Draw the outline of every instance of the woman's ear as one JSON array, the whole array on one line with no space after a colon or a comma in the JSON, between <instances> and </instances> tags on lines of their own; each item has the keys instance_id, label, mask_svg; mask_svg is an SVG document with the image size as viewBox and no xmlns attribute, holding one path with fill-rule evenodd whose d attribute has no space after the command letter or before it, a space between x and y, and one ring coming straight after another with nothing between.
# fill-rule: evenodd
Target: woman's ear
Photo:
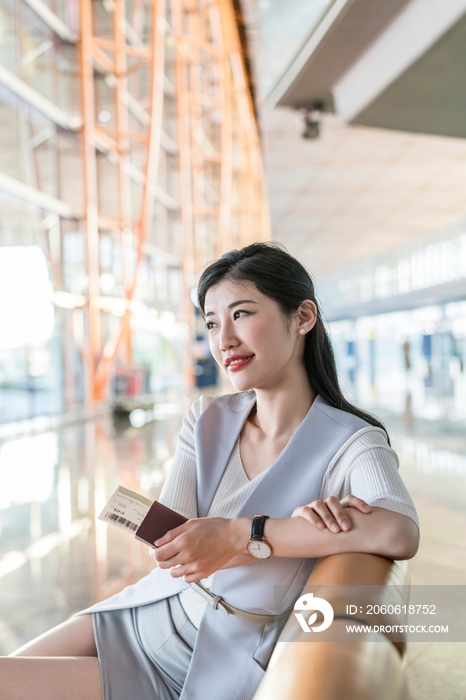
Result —
<instances>
[{"instance_id":1,"label":"woman's ear","mask_svg":"<svg viewBox=\"0 0 466 700\"><path fill-rule=\"evenodd\" d=\"M314 301L310 300L306 300L302 302L299 308L299 318L298 316L299 330L304 329L306 333L310 331L314 326L317 320L317 307Z\"/></svg>"}]
</instances>

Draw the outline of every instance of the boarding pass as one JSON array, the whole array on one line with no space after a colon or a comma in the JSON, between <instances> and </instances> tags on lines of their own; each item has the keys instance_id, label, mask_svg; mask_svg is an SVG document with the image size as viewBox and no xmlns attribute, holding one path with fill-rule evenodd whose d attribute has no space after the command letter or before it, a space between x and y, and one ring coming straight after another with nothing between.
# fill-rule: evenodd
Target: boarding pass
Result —
<instances>
[{"instance_id":1,"label":"boarding pass","mask_svg":"<svg viewBox=\"0 0 466 700\"><path fill-rule=\"evenodd\" d=\"M118 486L108 502L99 516L99 519L131 532L135 533L145 518L153 502L145 497L122 486Z\"/></svg>"}]
</instances>

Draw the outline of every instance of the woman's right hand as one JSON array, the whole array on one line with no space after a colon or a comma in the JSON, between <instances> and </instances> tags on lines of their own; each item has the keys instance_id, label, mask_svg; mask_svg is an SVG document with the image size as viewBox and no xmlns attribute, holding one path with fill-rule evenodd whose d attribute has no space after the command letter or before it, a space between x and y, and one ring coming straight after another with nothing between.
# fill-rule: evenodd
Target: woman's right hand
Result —
<instances>
[{"instance_id":1,"label":"woman's right hand","mask_svg":"<svg viewBox=\"0 0 466 700\"><path fill-rule=\"evenodd\" d=\"M332 532L336 533L351 530L352 524L345 511L346 508L355 508L361 512L366 514L372 512L371 506L361 499L349 493L341 501L333 495L325 500L316 500L306 505L297 507L292 513L292 517L301 517L320 530L328 529Z\"/></svg>"}]
</instances>

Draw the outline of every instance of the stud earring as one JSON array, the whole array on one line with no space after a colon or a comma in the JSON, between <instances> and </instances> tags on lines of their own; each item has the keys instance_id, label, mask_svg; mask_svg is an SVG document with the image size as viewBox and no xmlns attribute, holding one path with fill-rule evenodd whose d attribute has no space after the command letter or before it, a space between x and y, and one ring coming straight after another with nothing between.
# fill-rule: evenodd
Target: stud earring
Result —
<instances>
[{"instance_id":1,"label":"stud earring","mask_svg":"<svg viewBox=\"0 0 466 700\"><path fill-rule=\"evenodd\" d=\"M300 329L300 334L304 335L306 332L306 330L304 329Z\"/></svg>"}]
</instances>

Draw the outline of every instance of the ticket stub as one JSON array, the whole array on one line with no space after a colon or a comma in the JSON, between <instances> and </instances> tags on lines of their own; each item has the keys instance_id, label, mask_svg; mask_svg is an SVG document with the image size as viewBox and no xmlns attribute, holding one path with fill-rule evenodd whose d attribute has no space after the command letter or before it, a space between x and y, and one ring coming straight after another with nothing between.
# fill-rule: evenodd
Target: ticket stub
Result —
<instances>
[{"instance_id":1,"label":"ticket stub","mask_svg":"<svg viewBox=\"0 0 466 700\"><path fill-rule=\"evenodd\" d=\"M146 516L153 502L145 497L122 486L118 486L101 513L98 517L99 519L131 532L136 532Z\"/></svg>"}]
</instances>

